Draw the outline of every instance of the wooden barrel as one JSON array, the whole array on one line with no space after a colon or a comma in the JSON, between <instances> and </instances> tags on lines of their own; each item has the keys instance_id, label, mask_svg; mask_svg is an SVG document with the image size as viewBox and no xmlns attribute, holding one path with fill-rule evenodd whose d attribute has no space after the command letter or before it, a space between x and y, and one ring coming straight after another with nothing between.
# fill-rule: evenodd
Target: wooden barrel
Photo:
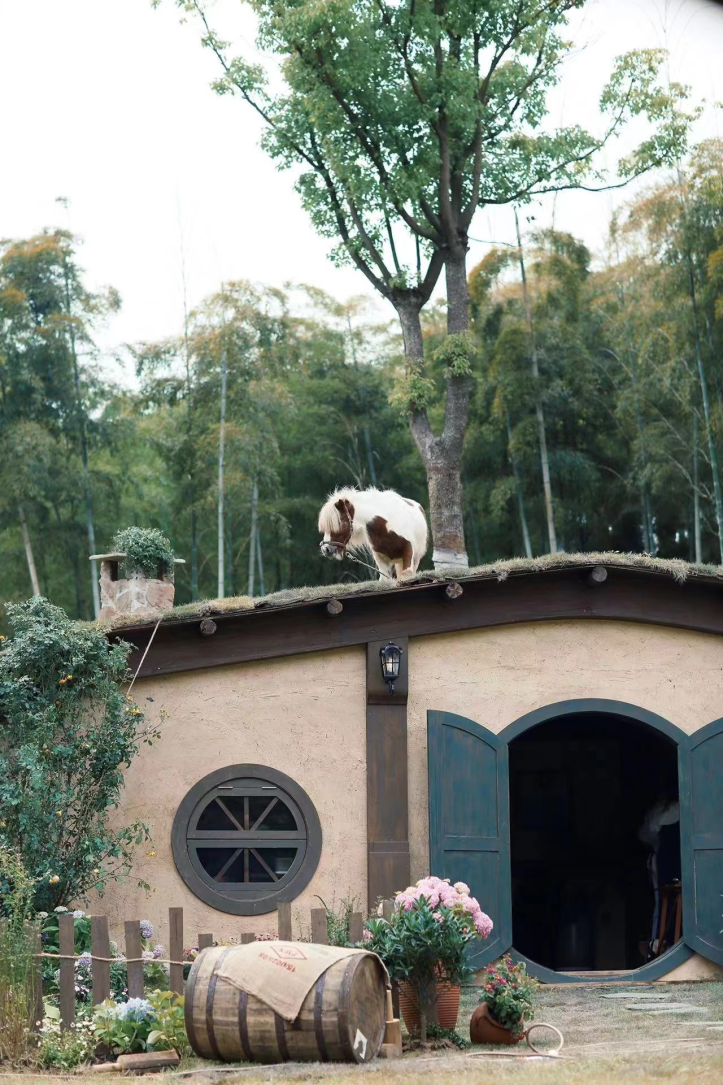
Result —
<instances>
[{"instance_id":1,"label":"wooden barrel","mask_svg":"<svg viewBox=\"0 0 723 1085\"><path fill-rule=\"evenodd\" d=\"M383 968L376 957L360 953L334 963L320 976L305 998L300 1013L292 1025L256 997L240 990L218 975L218 969L229 954L242 951L242 947L208 947L200 953L193 965L185 988L185 1020L188 1039L195 1053L201 1057L232 1062L243 1061L274 1063L285 1061L341 1061L368 1062L379 1054L385 1030L385 980Z\"/></svg>"}]
</instances>

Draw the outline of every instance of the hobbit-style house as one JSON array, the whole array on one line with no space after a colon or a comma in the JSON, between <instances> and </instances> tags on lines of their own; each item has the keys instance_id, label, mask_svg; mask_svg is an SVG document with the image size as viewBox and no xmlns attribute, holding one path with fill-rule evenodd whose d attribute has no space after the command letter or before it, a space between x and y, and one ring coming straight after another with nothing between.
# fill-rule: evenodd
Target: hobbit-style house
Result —
<instances>
[{"instance_id":1,"label":"hobbit-style house","mask_svg":"<svg viewBox=\"0 0 723 1085\"><path fill-rule=\"evenodd\" d=\"M262 599L227 600L165 612L163 619L120 617L108 631L135 644L135 667L149 646L132 694L152 718L163 719L161 741L141 753L127 773L121 816L149 822L156 852L139 860L135 872L155 889L150 902L133 879L111 890L103 904L114 926L141 912L156 921L170 904L183 904L191 930L211 930L218 938L276 930L276 904L291 900L295 932L317 904L351 895L371 906L427 873L466 881L496 926L475 957L480 966L509 949L529 961L532 972L545 980L695 978L722 974L723 940L723 576L718 570L613 554L510 562L472 571L456 582L427 575L399 584L393 581L291 591ZM391 643L383 660L398 675L391 693L379 653Z\"/></svg>"}]
</instances>

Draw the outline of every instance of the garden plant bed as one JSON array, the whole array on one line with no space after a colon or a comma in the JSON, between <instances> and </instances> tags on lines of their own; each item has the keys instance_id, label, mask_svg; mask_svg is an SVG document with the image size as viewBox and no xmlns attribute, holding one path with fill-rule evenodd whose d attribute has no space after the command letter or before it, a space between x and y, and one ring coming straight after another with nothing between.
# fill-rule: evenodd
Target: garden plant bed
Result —
<instances>
[{"instance_id":1,"label":"garden plant bed","mask_svg":"<svg viewBox=\"0 0 723 1085\"><path fill-rule=\"evenodd\" d=\"M508 1058L468 1060L465 1056L479 1047L461 1051L444 1051L430 1055L411 1053L398 1062L377 1060L366 1066L289 1063L272 1067L240 1065L236 1074L230 1067L194 1059L184 1060L178 1070L163 1072L165 1085L193 1085L211 1080L259 1085L274 1080L308 1082L322 1079L328 1085L350 1082L355 1074L372 1074L379 1085L421 1081L432 1069L439 1084L476 1085L523 1078L542 1083L605 1085L615 1076L616 1085L674 1082L678 1085L716 1085L723 1078L723 1031L706 1028L706 1024L723 1023L723 983L699 983L658 985L648 990L670 994L672 1001L693 1003L705 1011L695 1015L665 1016L663 1023L650 1013L628 1011L625 1006L636 1002L637 987L630 987L630 998L608 999L601 997L612 989L603 987L540 987L535 1020L553 1023L564 1032L566 1061L515 1058L507 1048ZM77 1074L53 1075L29 1071L1 1075L6 1085L49 1085L78 1078ZM459 1023L462 1036L477 999L474 989L464 988ZM543 1047L541 1031L534 1042ZM181 1076L190 1069L202 1072Z\"/></svg>"}]
</instances>

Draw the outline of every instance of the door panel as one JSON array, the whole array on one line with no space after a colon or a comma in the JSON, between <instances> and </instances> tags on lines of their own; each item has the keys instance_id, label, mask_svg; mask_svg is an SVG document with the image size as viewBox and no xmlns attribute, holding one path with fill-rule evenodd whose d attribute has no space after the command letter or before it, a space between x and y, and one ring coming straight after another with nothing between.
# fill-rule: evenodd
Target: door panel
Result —
<instances>
[{"instance_id":1,"label":"door panel","mask_svg":"<svg viewBox=\"0 0 723 1085\"><path fill-rule=\"evenodd\" d=\"M683 870L683 938L690 947L716 963L723 965L723 813L723 720L717 720L690 736L681 748L681 838Z\"/></svg>"},{"instance_id":2,"label":"door panel","mask_svg":"<svg viewBox=\"0 0 723 1085\"><path fill-rule=\"evenodd\" d=\"M511 947L511 927L507 744L481 725L452 713L429 711L428 716L429 806L430 818L430 874L467 883L473 895L495 923L493 932L474 952L471 963L479 968Z\"/></svg>"}]
</instances>

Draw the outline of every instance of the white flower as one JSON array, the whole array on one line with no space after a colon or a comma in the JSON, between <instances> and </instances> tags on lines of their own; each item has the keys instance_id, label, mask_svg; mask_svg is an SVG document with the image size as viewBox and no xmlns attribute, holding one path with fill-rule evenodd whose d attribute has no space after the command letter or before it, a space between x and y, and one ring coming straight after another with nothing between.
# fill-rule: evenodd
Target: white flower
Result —
<instances>
[{"instance_id":1,"label":"white flower","mask_svg":"<svg viewBox=\"0 0 723 1085\"><path fill-rule=\"evenodd\" d=\"M48 918L48 913L45 911L39 911L37 914L39 918L44 919Z\"/></svg>"},{"instance_id":2,"label":"white flower","mask_svg":"<svg viewBox=\"0 0 723 1085\"><path fill-rule=\"evenodd\" d=\"M68 913L68 909L63 906L59 906L54 909L55 914L56 913Z\"/></svg>"},{"instance_id":3,"label":"white flower","mask_svg":"<svg viewBox=\"0 0 723 1085\"><path fill-rule=\"evenodd\" d=\"M74 918L84 918L85 914L84 911L80 910L76 910L72 913Z\"/></svg>"}]
</instances>

